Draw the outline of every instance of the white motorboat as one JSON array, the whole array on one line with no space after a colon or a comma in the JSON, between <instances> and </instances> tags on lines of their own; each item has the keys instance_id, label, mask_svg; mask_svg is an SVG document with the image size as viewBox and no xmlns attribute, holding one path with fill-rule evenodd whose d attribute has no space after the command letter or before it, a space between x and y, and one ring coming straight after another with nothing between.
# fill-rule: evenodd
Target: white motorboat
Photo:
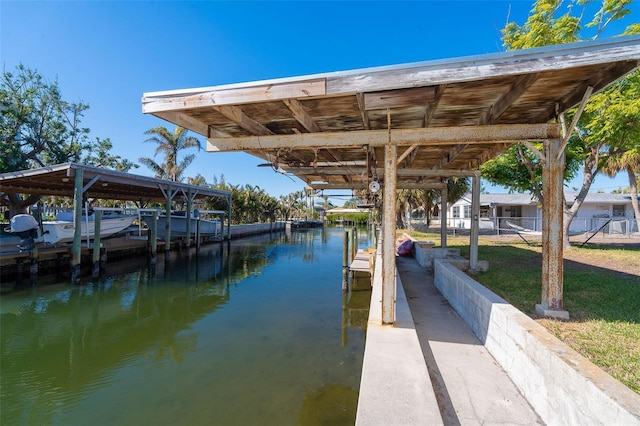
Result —
<instances>
[{"instance_id":1,"label":"white motorboat","mask_svg":"<svg viewBox=\"0 0 640 426\"><path fill-rule=\"evenodd\" d=\"M171 223L170 233L172 238L179 238L186 237L187 220L190 220L190 233L195 236L197 224L199 220L200 234L201 237L217 237L221 235L222 225L220 219L205 219L200 217L200 211L194 209L194 214L188 219L185 212L174 212L170 215ZM157 237L164 240L166 233L166 214L159 214L157 221ZM141 219L146 222L149 227L151 226L152 215L148 210L141 212ZM215 213L225 213L219 212L215 211Z\"/></svg>"},{"instance_id":2,"label":"white motorboat","mask_svg":"<svg viewBox=\"0 0 640 426\"><path fill-rule=\"evenodd\" d=\"M73 219L73 212L64 212L57 215L56 220L42 221L43 232L40 239L44 242L52 244L68 242L72 242L74 237L75 227ZM122 231L131 226L138 216L137 215L125 214L115 211L105 210L100 221L100 238L104 238L115 234ZM83 214L81 221L81 236L82 240L93 239L95 233L94 212L87 214Z\"/></svg>"},{"instance_id":3,"label":"white motorboat","mask_svg":"<svg viewBox=\"0 0 640 426\"><path fill-rule=\"evenodd\" d=\"M42 232L39 231L40 226L34 217L28 214L20 214L13 217L10 222L11 226L5 230L21 238L18 244L19 249L32 249L35 242L42 242L52 244L72 242L74 237L75 229L73 218L73 212L62 212L57 215L56 220L48 220L42 221ZM100 237L104 238L122 231L131 226L138 216L134 214L124 214L117 210L105 210L100 221ZM94 212L82 215L81 226L81 236L82 240L91 239L95 236L95 220Z\"/></svg>"}]
</instances>

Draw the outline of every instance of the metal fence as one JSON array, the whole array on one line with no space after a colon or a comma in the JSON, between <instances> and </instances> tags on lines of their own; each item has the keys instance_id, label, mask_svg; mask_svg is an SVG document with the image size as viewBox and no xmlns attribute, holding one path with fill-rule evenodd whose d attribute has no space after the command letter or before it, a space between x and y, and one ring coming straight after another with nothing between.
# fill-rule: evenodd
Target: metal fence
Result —
<instances>
[{"instance_id":1,"label":"metal fence","mask_svg":"<svg viewBox=\"0 0 640 426\"><path fill-rule=\"evenodd\" d=\"M579 217L573 219L569 229L570 234L589 233L602 233L603 236L615 237L640 238L639 223L638 219L622 218L596 217L589 218L583 217ZM481 232L485 234L489 233L498 235L512 233L517 230L509 224L534 231L542 231L542 219L537 217L482 217L479 222L479 228ZM452 230L455 234L456 230L470 229L471 221L469 218L447 218L447 228ZM432 225L439 224L439 219L436 218L431 221Z\"/></svg>"}]
</instances>

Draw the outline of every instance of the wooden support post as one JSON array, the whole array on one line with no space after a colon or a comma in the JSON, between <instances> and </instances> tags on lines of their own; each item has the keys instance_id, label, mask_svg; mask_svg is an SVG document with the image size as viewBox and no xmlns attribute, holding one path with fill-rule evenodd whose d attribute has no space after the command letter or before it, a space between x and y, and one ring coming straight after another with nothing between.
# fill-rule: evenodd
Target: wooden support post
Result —
<instances>
[{"instance_id":1,"label":"wooden support post","mask_svg":"<svg viewBox=\"0 0 640 426\"><path fill-rule=\"evenodd\" d=\"M196 242L195 240L196 246L196 252L197 254L200 250L201 244L201 225L200 218L199 215L196 219L196 225L195 236Z\"/></svg>"},{"instance_id":2,"label":"wooden support post","mask_svg":"<svg viewBox=\"0 0 640 426\"><path fill-rule=\"evenodd\" d=\"M149 231L148 238L150 239L151 257L150 262L151 260L151 265L156 265L157 261L157 231L158 211L154 210L152 213L152 218L151 225Z\"/></svg>"},{"instance_id":3,"label":"wooden support post","mask_svg":"<svg viewBox=\"0 0 640 426\"><path fill-rule=\"evenodd\" d=\"M357 231L356 227L352 227L351 232L351 261L353 262L357 254L358 245L357 242Z\"/></svg>"},{"instance_id":4,"label":"wooden support post","mask_svg":"<svg viewBox=\"0 0 640 426\"><path fill-rule=\"evenodd\" d=\"M343 265L342 286L342 290L347 292L348 288L348 283L349 261L349 231L345 229L343 240Z\"/></svg>"},{"instance_id":5,"label":"wooden support post","mask_svg":"<svg viewBox=\"0 0 640 426\"><path fill-rule=\"evenodd\" d=\"M167 188L167 195L165 206L165 246L164 250L165 256L165 260L169 259L171 248L171 213L172 197L173 197L171 184L169 184Z\"/></svg>"},{"instance_id":6,"label":"wooden support post","mask_svg":"<svg viewBox=\"0 0 640 426\"><path fill-rule=\"evenodd\" d=\"M232 199L231 194L229 194L228 199L228 204L227 225L227 240L231 240L231 232L232 212Z\"/></svg>"},{"instance_id":7,"label":"wooden support post","mask_svg":"<svg viewBox=\"0 0 640 426\"><path fill-rule=\"evenodd\" d=\"M569 319L569 313L563 309L563 215L564 201L563 186L565 157L561 149L562 140L558 139L544 141L545 160L543 168L543 195L542 236L542 301L535 307L538 314L547 317Z\"/></svg>"},{"instance_id":8,"label":"wooden support post","mask_svg":"<svg viewBox=\"0 0 640 426\"><path fill-rule=\"evenodd\" d=\"M395 242L396 220L395 212L397 180L396 171L397 147L390 142L385 147L384 172L383 212L382 253L382 324L393 324L395 320L396 271L395 260Z\"/></svg>"},{"instance_id":9,"label":"wooden support post","mask_svg":"<svg viewBox=\"0 0 640 426\"><path fill-rule=\"evenodd\" d=\"M100 270L100 232L101 226L102 210L97 210L94 214L94 238L93 242L92 265L92 277L95 278L99 276Z\"/></svg>"},{"instance_id":10,"label":"wooden support post","mask_svg":"<svg viewBox=\"0 0 640 426\"><path fill-rule=\"evenodd\" d=\"M37 243L31 252L30 278L30 283L33 287L37 284L38 270L39 265L38 264L39 250L38 252L38 247Z\"/></svg>"},{"instance_id":11,"label":"wooden support post","mask_svg":"<svg viewBox=\"0 0 640 426\"><path fill-rule=\"evenodd\" d=\"M188 188L187 193L186 219L186 246L188 250L191 245L191 218L193 217L192 210L192 192L191 188ZM186 252L189 253L189 251Z\"/></svg>"},{"instance_id":12,"label":"wooden support post","mask_svg":"<svg viewBox=\"0 0 640 426\"><path fill-rule=\"evenodd\" d=\"M478 249L479 227L480 203L480 173L476 172L472 177L472 202L471 209L470 244L470 255L469 272L476 272L478 269Z\"/></svg>"},{"instance_id":13,"label":"wooden support post","mask_svg":"<svg viewBox=\"0 0 640 426\"><path fill-rule=\"evenodd\" d=\"M441 218L441 248L447 248L447 231L448 199L448 190L446 186L441 189L440 220Z\"/></svg>"},{"instance_id":14,"label":"wooden support post","mask_svg":"<svg viewBox=\"0 0 640 426\"><path fill-rule=\"evenodd\" d=\"M82 209L83 171L81 168L75 170L74 189L74 231L72 255L71 268L71 283L74 284L79 282L81 257L81 236Z\"/></svg>"}]
</instances>

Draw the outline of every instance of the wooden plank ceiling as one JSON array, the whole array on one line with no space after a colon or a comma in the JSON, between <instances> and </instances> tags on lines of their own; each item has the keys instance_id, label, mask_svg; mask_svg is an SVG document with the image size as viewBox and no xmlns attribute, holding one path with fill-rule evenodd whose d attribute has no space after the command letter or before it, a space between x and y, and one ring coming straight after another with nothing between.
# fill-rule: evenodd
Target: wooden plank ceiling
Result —
<instances>
[{"instance_id":1,"label":"wooden plank ceiling","mask_svg":"<svg viewBox=\"0 0 640 426\"><path fill-rule=\"evenodd\" d=\"M384 146L389 143L398 145L397 188L421 188L450 176L464 175L516 143L562 137L557 115L579 103L590 86L595 93L638 67L640 62L640 36L630 36L606 40L470 57L213 87L149 93L142 95L143 111L207 137L207 151L243 151L258 157L277 170L293 173L313 188L367 188L374 179L383 185Z\"/></svg>"}]
</instances>

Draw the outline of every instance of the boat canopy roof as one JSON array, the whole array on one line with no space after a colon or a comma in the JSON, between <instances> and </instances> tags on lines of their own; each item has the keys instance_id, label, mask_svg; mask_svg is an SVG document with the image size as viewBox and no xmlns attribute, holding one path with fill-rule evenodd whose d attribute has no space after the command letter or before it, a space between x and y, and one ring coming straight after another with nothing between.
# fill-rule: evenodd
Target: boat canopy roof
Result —
<instances>
[{"instance_id":1,"label":"boat canopy roof","mask_svg":"<svg viewBox=\"0 0 640 426\"><path fill-rule=\"evenodd\" d=\"M83 192L86 198L124 200L154 202L165 202L167 194L175 195L182 194L186 198L189 193L194 200L210 197L230 198L230 192L203 186L196 186L180 182L176 182L75 163L64 163L44 167L0 174L0 185L1 191L7 193L30 194L74 197L75 174L82 170L83 184Z\"/></svg>"}]
</instances>

